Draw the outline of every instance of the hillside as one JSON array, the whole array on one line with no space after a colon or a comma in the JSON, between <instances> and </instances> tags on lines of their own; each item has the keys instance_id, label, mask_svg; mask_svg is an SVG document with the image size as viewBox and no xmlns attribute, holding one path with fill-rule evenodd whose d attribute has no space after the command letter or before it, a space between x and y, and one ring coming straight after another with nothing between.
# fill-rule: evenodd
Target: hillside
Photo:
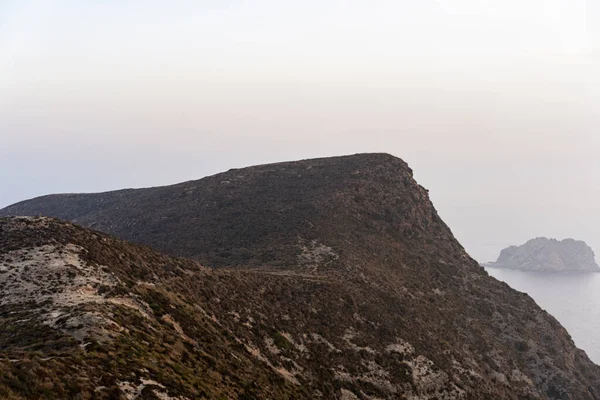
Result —
<instances>
[{"instance_id":1,"label":"hillside","mask_svg":"<svg viewBox=\"0 0 600 400\"><path fill-rule=\"evenodd\" d=\"M0 216L21 215L42 215L54 217L105 232L126 240L148 245L167 254L193 258L208 266L263 265L283 267L296 264L300 242L309 243L314 239L327 238L328 243L342 249L348 249L347 241L375 242L369 251L380 252L378 244L381 235L404 243L414 240L425 246L424 236L436 241L435 247L450 246L449 252L460 257L463 249L452 238L449 230L438 217L428 199L427 192L413 180L410 168L401 160L386 154L362 154L353 156L320 159L265 165L233 170L198 180L171 186L93 194L69 194L45 196L15 204L0 211Z\"/></svg>"},{"instance_id":2,"label":"hillside","mask_svg":"<svg viewBox=\"0 0 600 400\"><path fill-rule=\"evenodd\" d=\"M48 196L6 208L3 213L53 214L158 247L170 253L190 256L218 269L206 268L196 261L164 256L150 249L48 217L17 217L0 219L0 346L0 398L133 398L138 391L145 398L268 399L600 399L600 368L591 362L554 318L538 307L531 298L488 276L455 240L404 162L388 155L360 155L347 157L252 167L170 187L87 195Z\"/></svg>"},{"instance_id":3,"label":"hillside","mask_svg":"<svg viewBox=\"0 0 600 400\"><path fill-rule=\"evenodd\" d=\"M592 249L584 242L571 239L565 239L561 241L541 237L530 240L526 243L520 246L511 246L502 250L496 262L490 263L485 265L491 267L516 269L528 271L543 272L575 272L579 271L600 272L600 268L595 260L595 255Z\"/></svg>"}]
</instances>

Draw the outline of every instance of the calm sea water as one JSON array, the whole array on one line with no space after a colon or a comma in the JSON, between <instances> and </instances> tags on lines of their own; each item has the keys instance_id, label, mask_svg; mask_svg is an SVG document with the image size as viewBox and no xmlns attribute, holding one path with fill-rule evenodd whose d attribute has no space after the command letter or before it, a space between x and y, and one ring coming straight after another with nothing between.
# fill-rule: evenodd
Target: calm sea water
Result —
<instances>
[{"instance_id":1,"label":"calm sea water","mask_svg":"<svg viewBox=\"0 0 600 400\"><path fill-rule=\"evenodd\" d=\"M600 364L600 273L574 273L570 274L536 273L505 269L486 268L487 272L495 278L505 282L514 289L526 293L536 301L538 305L556 318L569 332L577 346L585 351L595 364Z\"/></svg>"}]
</instances>

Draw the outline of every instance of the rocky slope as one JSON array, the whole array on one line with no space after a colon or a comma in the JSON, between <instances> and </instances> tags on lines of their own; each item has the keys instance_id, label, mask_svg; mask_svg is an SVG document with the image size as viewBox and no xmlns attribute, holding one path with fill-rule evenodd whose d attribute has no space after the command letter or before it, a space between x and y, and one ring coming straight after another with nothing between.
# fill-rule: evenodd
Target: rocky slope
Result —
<instances>
[{"instance_id":1,"label":"rocky slope","mask_svg":"<svg viewBox=\"0 0 600 400\"><path fill-rule=\"evenodd\" d=\"M0 211L0 216L22 215L55 217L108 233L129 241L149 245L158 250L173 255L194 258L208 266L263 265L283 267L296 264L300 241L309 246L312 240L326 238L330 245L348 249L348 240L365 241L365 246L373 240L375 249L369 250L379 252L378 242L381 235L406 243L415 240L425 247L429 244L422 238L428 237L436 249L442 246L449 253L463 255L462 248L454 239L429 202L427 192L413 180L410 168L401 160L386 154L361 154L353 156L318 159L258 166L230 171L194 181L163 187L92 194L69 194L45 196L15 204Z\"/></svg>"},{"instance_id":2,"label":"rocky slope","mask_svg":"<svg viewBox=\"0 0 600 400\"><path fill-rule=\"evenodd\" d=\"M571 239L566 239L561 241L540 237L529 241L523 245L519 246L511 246L502 250L497 261L485 265L491 267L518 269L527 271L546 272L564 272L583 271L600 272L600 268L595 260L595 255L591 248L584 242Z\"/></svg>"},{"instance_id":3,"label":"rocky slope","mask_svg":"<svg viewBox=\"0 0 600 400\"><path fill-rule=\"evenodd\" d=\"M162 250L195 258L220 269L207 269L195 261L164 256L151 249L43 216L0 219L0 349L0 398L127 398L147 398L268 399L600 399L600 369L575 347L566 330L527 296L490 277L467 255L437 214L423 188L416 184L406 163L387 155L360 155L348 157L253 167L170 187L92 195L52 196L11 207L3 212L57 213L140 242L163 244Z\"/></svg>"}]
</instances>

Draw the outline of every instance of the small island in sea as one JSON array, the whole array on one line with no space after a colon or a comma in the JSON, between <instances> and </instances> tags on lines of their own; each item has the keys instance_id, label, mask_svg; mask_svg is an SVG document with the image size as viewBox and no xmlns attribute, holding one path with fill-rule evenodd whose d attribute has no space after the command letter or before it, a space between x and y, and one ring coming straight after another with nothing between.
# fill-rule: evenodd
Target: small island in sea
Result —
<instances>
[{"instance_id":1,"label":"small island in sea","mask_svg":"<svg viewBox=\"0 0 600 400\"><path fill-rule=\"evenodd\" d=\"M571 239L558 240L542 237L538 237L527 242L520 246L511 246L502 250L496 262L485 263L484 267L504 268L538 272L579 272L583 271L592 272L600 272L600 268L595 260L595 255L592 249L583 241Z\"/></svg>"}]
</instances>

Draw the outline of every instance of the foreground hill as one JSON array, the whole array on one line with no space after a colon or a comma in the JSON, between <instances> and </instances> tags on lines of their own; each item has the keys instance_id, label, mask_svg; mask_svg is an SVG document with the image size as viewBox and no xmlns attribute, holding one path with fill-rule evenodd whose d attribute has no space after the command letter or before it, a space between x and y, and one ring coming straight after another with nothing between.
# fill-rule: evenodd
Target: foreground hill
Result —
<instances>
[{"instance_id":1,"label":"foreground hill","mask_svg":"<svg viewBox=\"0 0 600 400\"><path fill-rule=\"evenodd\" d=\"M511 246L502 250L497 261L485 265L491 267L516 269L528 271L543 272L568 272L579 271L600 272L600 268L595 260L595 255L592 249L584 242L571 239L565 239L561 241L541 237L530 240L526 243L520 246Z\"/></svg>"},{"instance_id":2,"label":"foreground hill","mask_svg":"<svg viewBox=\"0 0 600 400\"><path fill-rule=\"evenodd\" d=\"M132 226L145 227L144 242L165 238L167 252L186 254L221 268L209 269L192 260L164 257L153 250L46 217L17 217L0 219L0 344L0 398L134 398L137 393L144 398L270 399L600 399L600 372L554 318L539 308L531 298L488 276L465 252L435 212L425 190L414 182L410 169L400 160L383 154L357 156L254 167L172 187L102 194L46 198L49 205L73 213L88 202L87 217L82 214L77 220L121 235L136 234ZM112 219L125 204L141 206L153 203L158 209L143 208L146 216L132 208L133 219ZM161 219L158 199L163 199L169 218ZM185 215L170 206L170 200L186 208ZM21 211L34 204L21 203ZM41 208L46 200L34 200ZM95 221L89 215L105 216Z\"/></svg>"}]
</instances>

